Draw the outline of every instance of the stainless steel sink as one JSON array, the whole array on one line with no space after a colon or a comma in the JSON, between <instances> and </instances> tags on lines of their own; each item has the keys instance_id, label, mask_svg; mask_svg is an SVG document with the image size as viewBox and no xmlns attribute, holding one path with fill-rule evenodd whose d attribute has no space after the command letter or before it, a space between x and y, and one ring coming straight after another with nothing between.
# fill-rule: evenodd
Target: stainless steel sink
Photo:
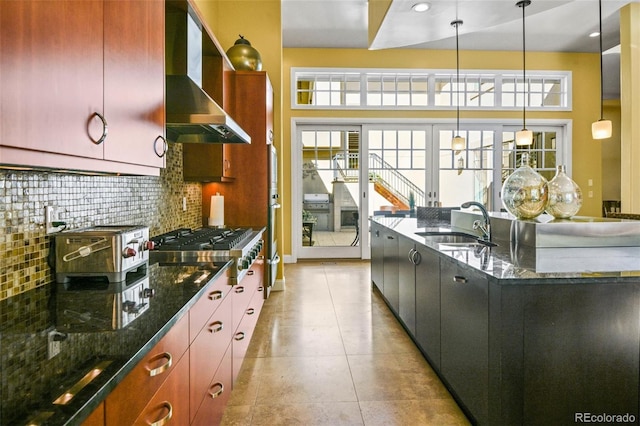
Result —
<instances>
[{"instance_id":1,"label":"stainless steel sink","mask_svg":"<svg viewBox=\"0 0 640 426\"><path fill-rule=\"evenodd\" d=\"M461 247L466 246L472 247L479 246L486 246L493 247L498 245L494 243L482 240L475 235L458 232L444 232L440 231L432 232L427 231L425 232L416 232L415 234L420 236L427 237L433 242L453 246L453 245Z\"/></svg>"}]
</instances>

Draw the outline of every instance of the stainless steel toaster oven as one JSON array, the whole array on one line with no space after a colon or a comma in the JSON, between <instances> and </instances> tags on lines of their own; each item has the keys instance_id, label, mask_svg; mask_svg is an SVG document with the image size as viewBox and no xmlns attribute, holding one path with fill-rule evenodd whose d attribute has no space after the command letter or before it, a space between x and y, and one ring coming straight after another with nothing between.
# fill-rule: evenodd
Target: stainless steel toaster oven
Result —
<instances>
[{"instance_id":1,"label":"stainless steel toaster oven","mask_svg":"<svg viewBox=\"0 0 640 426\"><path fill-rule=\"evenodd\" d=\"M55 235L55 265L56 281L60 283L68 282L73 277L104 277L110 282L116 282L125 281L127 273L148 265L149 257L149 249L153 246L149 239L149 230L147 226L127 225L117 225L113 226L99 226L63 232Z\"/></svg>"}]
</instances>

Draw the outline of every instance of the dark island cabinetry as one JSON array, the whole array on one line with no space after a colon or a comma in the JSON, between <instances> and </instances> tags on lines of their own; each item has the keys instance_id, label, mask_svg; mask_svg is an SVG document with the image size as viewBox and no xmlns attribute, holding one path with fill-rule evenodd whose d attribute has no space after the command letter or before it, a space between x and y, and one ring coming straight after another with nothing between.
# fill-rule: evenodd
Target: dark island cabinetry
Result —
<instances>
[{"instance_id":1,"label":"dark island cabinetry","mask_svg":"<svg viewBox=\"0 0 640 426\"><path fill-rule=\"evenodd\" d=\"M616 418L628 424L637 424L640 419L640 273L540 273L509 263L509 245L490 248L457 246L438 243L437 239L417 238L415 227L404 228L394 221L388 228L374 218L371 227L372 279L387 303L473 423L481 425L568 425L603 414L603 423L612 424Z\"/></svg>"},{"instance_id":2,"label":"dark island cabinetry","mask_svg":"<svg viewBox=\"0 0 640 426\"><path fill-rule=\"evenodd\" d=\"M377 287L380 292L383 292L383 263L384 257L383 230L384 228L380 225L372 222L371 227L371 237L370 241L371 249L371 279L374 286Z\"/></svg>"},{"instance_id":3,"label":"dark island cabinetry","mask_svg":"<svg viewBox=\"0 0 640 426\"><path fill-rule=\"evenodd\" d=\"M488 322L489 318L488 287L488 280L480 274L462 268L452 260L443 260L440 265L441 299L440 315L441 327L441 356L440 371L454 392L464 403L479 423L485 423L488 415L488 352L489 339Z\"/></svg>"},{"instance_id":4,"label":"dark island cabinetry","mask_svg":"<svg viewBox=\"0 0 640 426\"><path fill-rule=\"evenodd\" d=\"M399 238L397 234L391 231L385 230L383 234L383 294L392 311L397 315L399 311L399 257L398 244Z\"/></svg>"}]
</instances>

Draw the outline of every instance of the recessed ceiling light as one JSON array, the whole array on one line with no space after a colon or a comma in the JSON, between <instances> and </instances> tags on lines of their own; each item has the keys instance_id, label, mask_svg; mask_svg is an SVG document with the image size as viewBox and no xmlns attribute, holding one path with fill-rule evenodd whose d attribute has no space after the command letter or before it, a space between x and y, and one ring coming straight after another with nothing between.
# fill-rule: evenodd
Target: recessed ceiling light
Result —
<instances>
[{"instance_id":1,"label":"recessed ceiling light","mask_svg":"<svg viewBox=\"0 0 640 426\"><path fill-rule=\"evenodd\" d=\"M416 12L423 12L429 10L431 6L429 5L431 4L424 2L420 2L422 3L417 3L412 6L412 10L413 10Z\"/></svg>"},{"instance_id":2,"label":"recessed ceiling light","mask_svg":"<svg viewBox=\"0 0 640 426\"><path fill-rule=\"evenodd\" d=\"M589 37L593 38L596 37L597 37L601 34L597 31L591 33L590 32Z\"/></svg>"}]
</instances>

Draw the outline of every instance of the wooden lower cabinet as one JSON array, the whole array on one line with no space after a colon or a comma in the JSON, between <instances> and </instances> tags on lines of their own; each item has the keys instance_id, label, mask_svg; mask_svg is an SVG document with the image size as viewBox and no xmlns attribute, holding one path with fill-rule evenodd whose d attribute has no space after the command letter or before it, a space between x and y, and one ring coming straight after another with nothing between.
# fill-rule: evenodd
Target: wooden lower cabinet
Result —
<instances>
[{"instance_id":1,"label":"wooden lower cabinet","mask_svg":"<svg viewBox=\"0 0 640 426\"><path fill-rule=\"evenodd\" d=\"M164 382L188 349L188 316L184 316L176 324L116 387L106 399L106 425L119 425L132 424Z\"/></svg>"},{"instance_id":2,"label":"wooden lower cabinet","mask_svg":"<svg viewBox=\"0 0 640 426\"><path fill-rule=\"evenodd\" d=\"M105 405L103 401L83 422L81 426L105 426Z\"/></svg>"},{"instance_id":3,"label":"wooden lower cabinet","mask_svg":"<svg viewBox=\"0 0 640 426\"><path fill-rule=\"evenodd\" d=\"M189 390L189 382L183 379L189 374L189 358L186 354L181 359L162 385L152 398L133 424L137 426L160 425L168 424L181 425L186 425L189 421L189 403L185 397Z\"/></svg>"},{"instance_id":4,"label":"wooden lower cabinet","mask_svg":"<svg viewBox=\"0 0 640 426\"><path fill-rule=\"evenodd\" d=\"M192 307L122 381L99 407L85 420L84 425L93 426L168 424L183 425L219 425L233 387L233 383L240 369L264 302L263 276L264 272L264 257L256 259L248 273L238 285L231 287L227 275L220 277L210 284L199 299Z\"/></svg>"},{"instance_id":5,"label":"wooden lower cabinet","mask_svg":"<svg viewBox=\"0 0 640 426\"><path fill-rule=\"evenodd\" d=\"M190 347L190 369L189 373L191 417L192 421L209 388L212 379L224 357L233 334L232 323L232 298L228 296L216 310L196 338Z\"/></svg>"},{"instance_id":6,"label":"wooden lower cabinet","mask_svg":"<svg viewBox=\"0 0 640 426\"><path fill-rule=\"evenodd\" d=\"M206 395L197 410L191 424L194 425L211 426L220 424L226 406L231 394L232 386L232 345L230 344L227 349L221 362L212 380L207 388Z\"/></svg>"}]
</instances>

